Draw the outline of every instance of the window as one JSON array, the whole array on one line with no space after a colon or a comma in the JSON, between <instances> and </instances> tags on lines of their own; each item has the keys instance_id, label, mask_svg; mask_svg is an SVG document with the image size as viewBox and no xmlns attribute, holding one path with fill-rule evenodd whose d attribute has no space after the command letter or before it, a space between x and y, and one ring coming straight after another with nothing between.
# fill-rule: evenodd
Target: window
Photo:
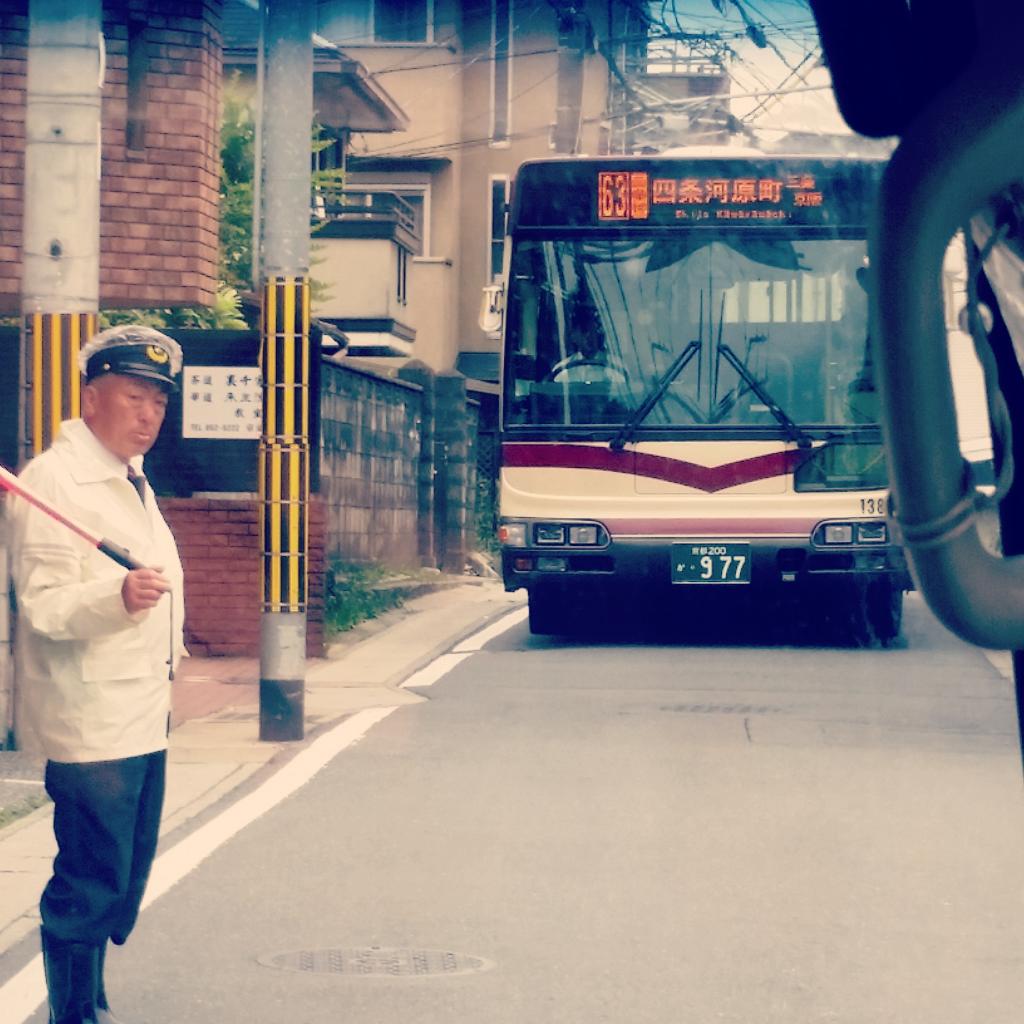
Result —
<instances>
[{"instance_id":1,"label":"window","mask_svg":"<svg viewBox=\"0 0 1024 1024\"><path fill-rule=\"evenodd\" d=\"M799 424L811 426L851 426L878 422L874 373L867 346L868 300L855 275L863 263L866 242L855 239L762 237L769 232L716 232L701 243L695 231L651 237L523 239L512 252L506 303L506 417L514 425L619 423L648 393L660 396L643 421L648 428L781 428L768 398ZM673 375L661 386L666 373L677 359ZM598 380L595 364L609 371Z\"/></svg>"},{"instance_id":2,"label":"window","mask_svg":"<svg viewBox=\"0 0 1024 1024\"><path fill-rule=\"evenodd\" d=\"M507 176L492 176L489 180L489 272L491 280L496 280L502 275L503 269L506 223L506 206L509 196L509 180Z\"/></svg>"},{"instance_id":3,"label":"window","mask_svg":"<svg viewBox=\"0 0 1024 1024\"><path fill-rule=\"evenodd\" d=\"M492 113L491 136L492 144L507 145L509 141L511 112L512 0L492 0L491 62L492 66Z\"/></svg>"},{"instance_id":4,"label":"window","mask_svg":"<svg viewBox=\"0 0 1024 1024\"><path fill-rule=\"evenodd\" d=\"M425 210L426 197L423 191L414 191L394 190L399 197L411 208L415 221L416 232L419 239L418 245L414 251L415 256L430 256L429 251Z\"/></svg>"},{"instance_id":5,"label":"window","mask_svg":"<svg viewBox=\"0 0 1024 1024\"><path fill-rule=\"evenodd\" d=\"M401 306L407 305L408 297L408 263L409 253L403 246L399 245L395 247L397 253L396 276L396 299Z\"/></svg>"},{"instance_id":6,"label":"window","mask_svg":"<svg viewBox=\"0 0 1024 1024\"><path fill-rule=\"evenodd\" d=\"M430 0L374 0L374 40L392 42L431 41L432 33L431 17L432 13Z\"/></svg>"},{"instance_id":7,"label":"window","mask_svg":"<svg viewBox=\"0 0 1024 1024\"><path fill-rule=\"evenodd\" d=\"M429 184L389 183L375 179L369 182L366 175L352 174L346 180L346 188L351 191L372 193L385 192L397 195L410 210L415 222L415 231L419 241L412 255L427 257L431 256L430 219L430 188Z\"/></svg>"},{"instance_id":8,"label":"window","mask_svg":"<svg viewBox=\"0 0 1024 1024\"><path fill-rule=\"evenodd\" d=\"M434 0L317 0L317 22L319 34L339 45L351 45L381 43L432 43L434 39L433 26Z\"/></svg>"}]
</instances>

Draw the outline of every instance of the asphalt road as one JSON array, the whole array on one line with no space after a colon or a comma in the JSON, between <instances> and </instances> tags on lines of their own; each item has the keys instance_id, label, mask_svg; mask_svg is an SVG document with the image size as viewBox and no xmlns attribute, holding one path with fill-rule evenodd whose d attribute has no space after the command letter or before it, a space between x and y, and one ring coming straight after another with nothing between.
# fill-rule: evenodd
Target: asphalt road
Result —
<instances>
[{"instance_id":1,"label":"asphalt road","mask_svg":"<svg viewBox=\"0 0 1024 1024\"><path fill-rule=\"evenodd\" d=\"M889 650L817 645L813 638L764 641L763 622L737 616L702 645L663 628L578 641L538 639L517 626L456 666L413 705L399 708L324 767L307 785L237 834L147 910L129 946L110 953L108 973L114 1008L126 1021L345 1024L712 1024L1017 1024L1024 995L1024 816L1011 687L981 653L952 639L913 598L908 605L905 645Z\"/></svg>"}]
</instances>

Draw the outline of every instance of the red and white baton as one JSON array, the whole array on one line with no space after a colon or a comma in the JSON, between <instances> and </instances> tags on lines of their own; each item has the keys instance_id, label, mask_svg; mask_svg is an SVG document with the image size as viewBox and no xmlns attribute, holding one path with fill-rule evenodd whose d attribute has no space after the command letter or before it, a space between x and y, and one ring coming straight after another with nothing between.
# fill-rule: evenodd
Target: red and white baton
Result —
<instances>
[{"instance_id":1,"label":"red and white baton","mask_svg":"<svg viewBox=\"0 0 1024 1024\"><path fill-rule=\"evenodd\" d=\"M127 549L93 533L76 521L58 510L35 494L17 477L5 468L0 465L0 486L24 499L44 513L79 536L115 562L128 570L146 568L143 564L131 556Z\"/></svg>"}]
</instances>

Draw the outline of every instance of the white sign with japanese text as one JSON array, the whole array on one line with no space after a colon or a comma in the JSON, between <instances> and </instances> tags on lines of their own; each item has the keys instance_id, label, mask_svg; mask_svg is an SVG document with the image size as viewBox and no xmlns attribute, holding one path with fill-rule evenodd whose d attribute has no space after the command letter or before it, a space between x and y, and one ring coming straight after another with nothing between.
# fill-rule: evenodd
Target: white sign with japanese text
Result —
<instances>
[{"instance_id":1,"label":"white sign with japanese text","mask_svg":"<svg viewBox=\"0 0 1024 1024\"><path fill-rule=\"evenodd\" d=\"M254 367L201 366L184 366L182 377L182 437L233 440L245 440L258 439L261 433L262 377L259 369Z\"/></svg>"}]
</instances>

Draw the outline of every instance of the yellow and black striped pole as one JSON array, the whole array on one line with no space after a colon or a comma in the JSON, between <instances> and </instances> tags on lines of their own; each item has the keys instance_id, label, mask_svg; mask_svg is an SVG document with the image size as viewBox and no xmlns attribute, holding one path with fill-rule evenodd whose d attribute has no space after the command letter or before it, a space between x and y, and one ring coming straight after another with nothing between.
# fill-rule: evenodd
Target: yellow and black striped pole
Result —
<instances>
[{"instance_id":1,"label":"yellow and black striped pole","mask_svg":"<svg viewBox=\"0 0 1024 1024\"><path fill-rule=\"evenodd\" d=\"M254 247L261 268L263 415L259 470L261 507L260 739L266 740L303 739L306 633L309 467L310 381L310 127L313 117L313 35L316 24L315 0L275 0L261 6L264 87L261 91L261 243Z\"/></svg>"},{"instance_id":2,"label":"yellow and black striped pole","mask_svg":"<svg viewBox=\"0 0 1024 1024\"><path fill-rule=\"evenodd\" d=\"M300 660L304 664L308 540L309 463L310 289L306 277L276 276L264 281L262 316L263 427L259 455L259 473L262 616L274 616L274 650L261 650L260 739L277 740L302 738L304 715L304 673L297 673L285 663L293 645L301 645ZM278 650L282 627L289 638L285 652Z\"/></svg>"},{"instance_id":3,"label":"yellow and black striped pole","mask_svg":"<svg viewBox=\"0 0 1024 1024\"><path fill-rule=\"evenodd\" d=\"M25 391L23 436L25 449L22 456L29 458L43 451L53 440L62 421L80 416L80 374L78 358L81 347L97 332L97 314L93 312L75 313L48 313L36 312L25 316L23 326L25 342L22 349L26 354L24 373Z\"/></svg>"}]
</instances>

